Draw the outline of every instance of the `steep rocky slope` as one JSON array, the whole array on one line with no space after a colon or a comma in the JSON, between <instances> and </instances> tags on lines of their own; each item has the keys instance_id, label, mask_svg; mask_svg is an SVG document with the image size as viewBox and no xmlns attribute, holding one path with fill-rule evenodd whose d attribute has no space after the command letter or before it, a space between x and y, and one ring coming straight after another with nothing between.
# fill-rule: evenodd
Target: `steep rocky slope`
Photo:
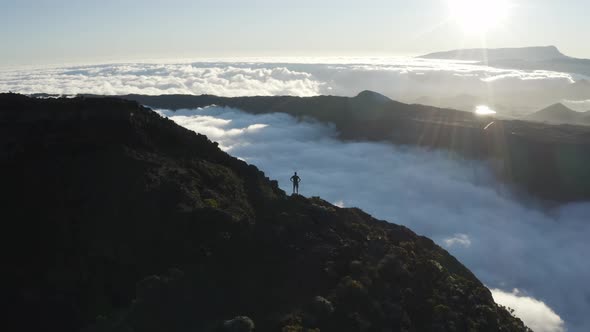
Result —
<instances>
[{"instance_id":1,"label":"steep rocky slope","mask_svg":"<svg viewBox=\"0 0 590 332\"><path fill-rule=\"evenodd\" d=\"M288 196L256 168L224 153L205 137L180 127L136 103L112 98L98 99L84 98L39 100L11 94L0 95L0 154L4 252L9 254L3 265L9 288L4 294L9 322L28 331L164 331L251 331L253 326L258 331L526 331L524 324L493 302L490 292L463 265L427 238L418 236L405 227L374 219L358 209L340 209L318 198Z\"/></svg>"}]
</instances>

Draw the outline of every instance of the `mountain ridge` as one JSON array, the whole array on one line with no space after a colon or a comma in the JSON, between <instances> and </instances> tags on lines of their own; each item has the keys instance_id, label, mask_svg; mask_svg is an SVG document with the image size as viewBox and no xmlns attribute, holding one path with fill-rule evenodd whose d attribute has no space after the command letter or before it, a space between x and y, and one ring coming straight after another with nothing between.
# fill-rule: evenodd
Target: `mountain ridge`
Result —
<instances>
[{"instance_id":1,"label":"mountain ridge","mask_svg":"<svg viewBox=\"0 0 590 332\"><path fill-rule=\"evenodd\" d=\"M547 46L543 47L505 48L496 49L492 48L468 49L460 49L443 52L436 52L418 57L420 58L454 60L469 61L475 61L481 64L496 67L510 69L535 70L544 70L569 73L578 74L590 77L590 59L580 59L567 56L563 54L554 46Z\"/></svg>"},{"instance_id":2,"label":"mountain ridge","mask_svg":"<svg viewBox=\"0 0 590 332\"><path fill-rule=\"evenodd\" d=\"M590 172L583 166L590 164L590 126L549 125L526 121L500 119L489 116L479 116L474 113L414 104L407 104L392 100L383 102L370 98L365 101L356 97L325 96L307 97L280 96L236 97L220 97L208 95L164 95L158 96L136 95L126 95L120 97L154 107L174 110L186 108L206 107L212 105L235 108L254 114L281 112L300 118L311 118L324 123L334 123L342 140L368 140L440 150L467 158L490 161L497 176L508 184L544 200L562 202L590 200Z\"/></svg>"},{"instance_id":3,"label":"mountain ridge","mask_svg":"<svg viewBox=\"0 0 590 332\"><path fill-rule=\"evenodd\" d=\"M135 102L114 98L32 99L25 96L0 94L0 163L3 167L1 198L5 204L4 213L15 217L5 224L3 243L12 254L4 265L11 289L4 297L10 304L9 320L26 330L99 331L253 331L306 331L426 330L527 331L522 322L494 303L490 293L461 263L427 238L419 236L405 227L380 221L355 208L340 209L318 198L288 196L254 166L227 155L205 136L189 131Z\"/></svg>"},{"instance_id":4,"label":"mountain ridge","mask_svg":"<svg viewBox=\"0 0 590 332\"><path fill-rule=\"evenodd\" d=\"M565 55L555 46L550 46L541 46L510 48L482 48L458 49L447 51L430 53L425 55L419 56L419 58L440 59L451 59L471 61L485 61L514 60L542 61L558 59L571 59Z\"/></svg>"}]
</instances>

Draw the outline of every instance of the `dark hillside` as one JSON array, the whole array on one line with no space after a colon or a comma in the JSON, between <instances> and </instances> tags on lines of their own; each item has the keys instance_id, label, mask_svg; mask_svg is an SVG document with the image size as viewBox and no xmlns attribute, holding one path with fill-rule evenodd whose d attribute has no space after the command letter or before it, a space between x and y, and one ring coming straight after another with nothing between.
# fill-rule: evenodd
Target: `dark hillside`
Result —
<instances>
[{"instance_id":1,"label":"dark hillside","mask_svg":"<svg viewBox=\"0 0 590 332\"><path fill-rule=\"evenodd\" d=\"M524 324L493 302L490 292L464 266L429 239L418 236L405 227L374 219L358 209L340 209L318 198L289 197L255 167L226 154L206 138L185 129L134 102L114 98L34 99L12 94L0 94L0 134L1 196L3 217L4 271L8 288L3 297L9 325L27 331L115 331L252 331L252 322L259 331L526 331Z\"/></svg>"}]
</instances>

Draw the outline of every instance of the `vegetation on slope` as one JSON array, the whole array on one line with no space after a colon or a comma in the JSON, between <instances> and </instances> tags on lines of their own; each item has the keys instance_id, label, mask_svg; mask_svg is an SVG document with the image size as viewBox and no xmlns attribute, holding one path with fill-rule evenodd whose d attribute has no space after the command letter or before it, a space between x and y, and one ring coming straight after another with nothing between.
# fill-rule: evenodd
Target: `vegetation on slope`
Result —
<instances>
[{"instance_id":1,"label":"vegetation on slope","mask_svg":"<svg viewBox=\"0 0 590 332\"><path fill-rule=\"evenodd\" d=\"M286 195L257 168L224 153L204 136L187 130L134 102L110 98L34 99L12 94L0 95L0 162L3 171L1 197L4 216L3 241L11 255L4 263L10 289L4 296L10 304L10 319L24 330L76 331L84 327L88 331L326 331L527 331L522 322L494 303L490 293L463 265L432 241L398 225L376 220L358 209L340 209L318 198Z\"/></svg>"}]
</instances>

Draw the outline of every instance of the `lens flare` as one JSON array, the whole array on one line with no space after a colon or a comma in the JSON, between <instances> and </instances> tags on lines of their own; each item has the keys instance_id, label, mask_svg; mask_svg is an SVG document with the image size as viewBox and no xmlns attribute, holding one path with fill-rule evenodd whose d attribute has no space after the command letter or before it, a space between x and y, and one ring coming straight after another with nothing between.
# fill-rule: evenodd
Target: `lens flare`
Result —
<instances>
[{"instance_id":1,"label":"lens flare","mask_svg":"<svg viewBox=\"0 0 590 332\"><path fill-rule=\"evenodd\" d=\"M491 115L496 114L496 111L495 111L488 106L486 105L478 105L475 110L475 114L480 115Z\"/></svg>"},{"instance_id":2,"label":"lens flare","mask_svg":"<svg viewBox=\"0 0 590 332\"><path fill-rule=\"evenodd\" d=\"M451 19L461 26L465 33L485 33L494 28L498 27L508 17L513 6L510 0L448 0L448 3Z\"/></svg>"}]
</instances>

